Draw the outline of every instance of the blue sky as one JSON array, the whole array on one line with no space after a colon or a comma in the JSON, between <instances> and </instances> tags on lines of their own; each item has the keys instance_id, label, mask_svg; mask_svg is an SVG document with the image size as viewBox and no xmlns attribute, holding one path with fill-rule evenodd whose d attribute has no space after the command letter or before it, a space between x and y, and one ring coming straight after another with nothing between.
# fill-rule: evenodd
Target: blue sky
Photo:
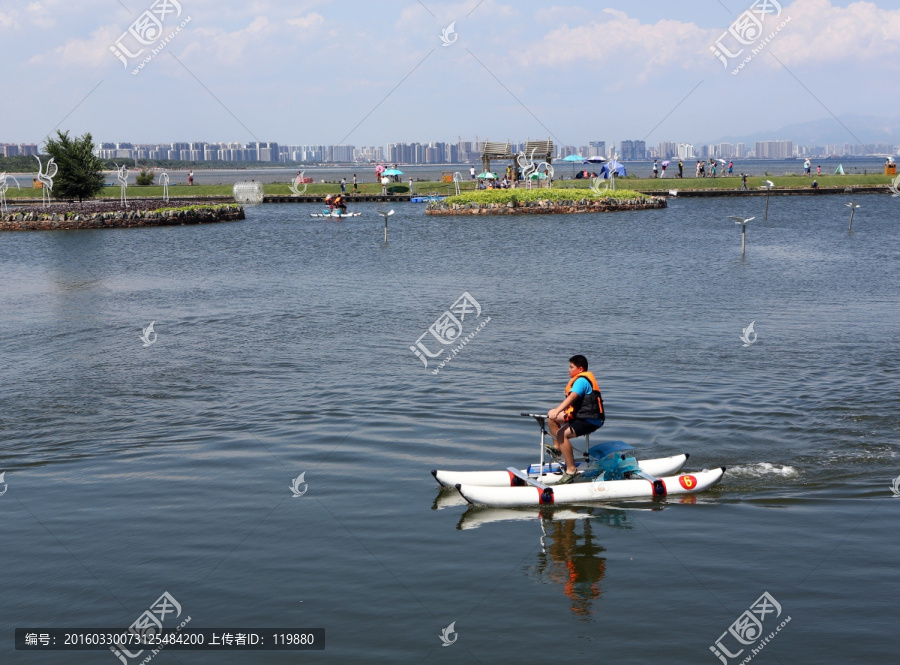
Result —
<instances>
[{"instance_id":1,"label":"blue sky","mask_svg":"<svg viewBox=\"0 0 900 665\"><path fill-rule=\"evenodd\" d=\"M299 2L180 0L180 16L174 0L110 0L14 2L0 1L0 54L3 58L3 93L0 99L0 142L39 141L57 126L107 141L265 141L370 145L392 142L489 138L494 140L550 137L564 144L646 138L649 145L668 140L699 143L742 134L776 130L790 124L848 114L899 117L900 1L756 0L764 36L784 24L769 44L736 75L710 52L710 48L754 0L694 0L688 4L647 0L638 3L465 1ZM180 32L134 76L136 57L125 66L109 49L137 18L160 2L169 3L161 21L165 36L184 23ZM853 142L866 128L835 123L834 141ZM453 21L456 41L443 47L440 33ZM130 36L120 43L136 54L139 44ZM729 36L725 43L736 52L738 45Z\"/></svg>"}]
</instances>

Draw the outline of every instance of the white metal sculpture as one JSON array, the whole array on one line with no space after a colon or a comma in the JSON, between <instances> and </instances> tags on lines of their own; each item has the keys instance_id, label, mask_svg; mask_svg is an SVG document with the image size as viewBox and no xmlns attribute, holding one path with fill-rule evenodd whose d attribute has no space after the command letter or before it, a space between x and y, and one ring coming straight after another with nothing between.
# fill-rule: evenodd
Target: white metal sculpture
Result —
<instances>
[{"instance_id":1,"label":"white metal sculpture","mask_svg":"<svg viewBox=\"0 0 900 665\"><path fill-rule=\"evenodd\" d=\"M460 172L454 172L453 176L453 180L455 188L456 195L460 195L460 183L462 176Z\"/></svg>"},{"instance_id":2,"label":"white metal sculpture","mask_svg":"<svg viewBox=\"0 0 900 665\"><path fill-rule=\"evenodd\" d=\"M0 174L0 212L7 212L8 208L6 198L6 192L8 191L9 187L7 180L12 178L16 183L16 188L21 189L19 184L15 177L7 175L5 172Z\"/></svg>"},{"instance_id":3,"label":"white metal sculpture","mask_svg":"<svg viewBox=\"0 0 900 665\"><path fill-rule=\"evenodd\" d=\"M237 202L247 204L255 204L262 203L264 198L263 184L253 181L242 181L235 184L233 190L234 197Z\"/></svg>"},{"instance_id":4,"label":"white metal sculpture","mask_svg":"<svg viewBox=\"0 0 900 665\"><path fill-rule=\"evenodd\" d=\"M610 182L610 190L615 191L616 188L615 183L616 172L619 166L618 159L618 153L614 152L612 159L607 165Z\"/></svg>"},{"instance_id":5,"label":"white metal sculpture","mask_svg":"<svg viewBox=\"0 0 900 665\"><path fill-rule=\"evenodd\" d=\"M531 189L531 181L530 177L537 167L534 165L533 159L536 148L531 151L531 156L526 156L524 150L516 155L516 162L522 173L522 178L526 184L526 189Z\"/></svg>"},{"instance_id":6,"label":"white metal sculpture","mask_svg":"<svg viewBox=\"0 0 900 665\"><path fill-rule=\"evenodd\" d=\"M541 162L537 168L537 172L540 173L543 171L547 177L547 187L552 189L552 183L554 175L554 170L552 166L547 162Z\"/></svg>"},{"instance_id":7,"label":"white metal sculpture","mask_svg":"<svg viewBox=\"0 0 900 665\"><path fill-rule=\"evenodd\" d=\"M126 193L127 185L127 166L125 165L120 167L115 163L117 170L117 180L120 185L120 202L126 207L128 206Z\"/></svg>"},{"instance_id":8,"label":"white metal sculpture","mask_svg":"<svg viewBox=\"0 0 900 665\"><path fill-rule=\"evenodd\" d=\"M305 181L304 175L305 171L301 171L300 173L292 183L289 188L294 195L299 196L303 195L307 191L308 185ZM303 184L303 188L302 191L298 188L300 184Z\"/></svg>"},{"instance_id":9,"label":"white metal sculpture","mask_svg":"<svg viewBox=\"0 0 900 665\"><path fill-rule=\"evenodd\" d=\"M52 193L53 185L53 179L58 172L58 168L53 157L49 160L45 172L38 156L35 156L39 163L38 179L42 184L42 205L49 205Z\"/></svg>"},{"instance_id":10,"label":"white metal sculpture","mask_svg":"<svg viewBox=\"0 0 900 665\"><path fill-rule=\"evenodd\" d=\"M164 171L160 177L160 182L162 183L163 191L163 198L166 203L170 202L169 201L169 188L168 190L169 182L169 175Z\"/></svg>"}]
</instances>

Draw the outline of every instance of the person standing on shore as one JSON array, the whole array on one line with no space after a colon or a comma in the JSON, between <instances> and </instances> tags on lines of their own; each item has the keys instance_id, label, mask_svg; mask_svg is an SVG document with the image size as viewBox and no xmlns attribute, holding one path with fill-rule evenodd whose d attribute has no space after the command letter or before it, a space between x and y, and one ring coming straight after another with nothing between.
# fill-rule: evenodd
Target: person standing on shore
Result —
<instances>
[{"instance_id":1,"label":"person standing on shore","mask_svg":"<svg viewBox=\"0 0 900 665\"><path fill-rule=\"evenodd\" d=\"M472 180L475 180L476 178L476 170L474 166L471 166L470 169L470 176Z\"/></svg>"},{"instance_id":2,"label":"person standing on shore","mask_svg":"<svg viewBox=\"0 0 900 665\"><path fill-rule=\"evenodd\" d=\"M341 190L341 194L345 194L346 192L346 178L342 177L340 183Z\"/></svg>"},{"instance_id":3,"label":"person standing on shore","mask_svg":"<svg viewBox=\"0 0 900 665\"><path fill-rule=\"evenodd\" d=\"M666 168L667 168L667 164L664 162L662 165L661 178L665 178Z\"/></svg>"},{"instance_id":4,"label":"person standing on shore","mask_svg":"<svg viewBox=\"0 0 900 665\"><path fill-rule=\"evenodd\" d=\"M806 158L806 159L804 163L804 173L807 177L811 175L811 162L809 158Z\"/></svg>"},{"instance_id":5,"label":"person standing on shore","mask_svg":"<svg viewBox=\"0 0 900 665\"><path fill-rule=\"evenodd\" d=\"M700 178L701 174L701 164L699 160L697 160L695 166L695 178Z\"/></svg>"},{"instance_id":6,"label":"person standing on shore","mask_svg":"<svg viewBox=\"0 0 900 665\"><path fill-rule=\"evenodd\" d=\"M653 178L658 178L659 168L658 164L658 160L654 160L653 167Z\"/></svg>"},{"instance_id":7,"label":"person standing on shore","mask_svg":"<svg viewBox=\"0 0 900 665\"><path fill-rule=\"evenodd\" d=\"M413 193L413 178L410 176L408 184L409 188L409 192L411 196Z\"/></svg>"},{"instance_id":8,"label":"person standing on shore","mask_svg":"<svg viewBox=\"0 0 900 665\"><path fill-rule=\"evenodd\" d=\"M354 195L358 194L358 184L357 175L353 173L353 193Z\"/></svg>"},{"instance_id":9,"label":"person standing on shore","mask_svg":"<svg viewBox=\"0 0 900 665\"><path fill-rule=\"evenodd\" d=\"M728 176L731 177L733 176L733 161L730 161L728 167Z\"/></svg>"},{"instance_id":10,"label":"person standing on shore","mask_svg":"<svg viewBox=\"0 0 900 665\"><path fill-rule=\"evenodd\" d=\"M705 165L705 161L701 161L699 167L699 177L704 178L702 177L706 177Z\"/></svg>"},{"instance_id":11,"label":"person standing on shore","mask_svg":"<svg viewBox=\"0 0 900 665\"><path fill-rule=\"evenodd\" d=\"M189 186L192 186L193 184L193 172L191 169L188 176L188 182Z\"/></svg>"},{"instance_id":12,"label":"person standing on shore","mask_svg":"<svg viewBox=\"0 0 900 665\"><path fill-rule=\"evenodd\" d=\"M715 161L714 160L711 164L711 166L710 173L712 178L716 178L716 169L717 165Z\"/></svg>"},{"instance_id":13,"label":"person standing on shore","mask_svg":"<svg viewBox=\"0 0 900 665\"><path fill-rule=\"evenodd\" d=\"M822 172L821 167L819 164L817 167L817 175L821 175Z\"/></svg>"},{"instance_id":14,"label":"person standing on shore","mask_svg":"<svg viewBox=\"0 0 900 665\"><path fill-rule=\"evenodd\" d=\"M741 175L742 181L742 185L741 190L744 191L748 191L748 185L747 181L748 175L742 173Z\"/></svg>"},{"instance_id":15,"label":"person standing on shore","mask_svg":"<svg viewBox=\"0 0 900 665\"><path fill-rule=\"evenodd\" d=\"M678 173L677 177L679 178L683 178L684 166L683 161L679 159L678 166Z\"/></svg>"}]
</instances>

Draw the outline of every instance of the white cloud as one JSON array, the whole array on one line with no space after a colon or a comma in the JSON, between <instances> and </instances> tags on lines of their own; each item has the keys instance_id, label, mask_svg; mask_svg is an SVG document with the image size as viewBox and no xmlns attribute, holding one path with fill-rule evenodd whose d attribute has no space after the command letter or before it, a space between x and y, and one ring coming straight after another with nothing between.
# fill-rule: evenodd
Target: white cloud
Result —
<instances>
[{"instance_id":1,"label":"white cloud","mask_svg":"<svg viewBox=\"0 0 900 665\"><path fill-rule=\"evenodd\" d=\"M96 30L86 39L72 39L61 46L49 52L33 56L29 61L32 64L44 64L49 63L59 66L72 66L82 68L87 67L96 68L115 63L115 58L108 49L121 34L121 30L113 26L102 26Z\"/></svg>"},{"instance_id":2,"label":"white cloud","mask_svg":"<svg viewBox=\"0 0 900 665\"><path fill-rule=\"evenodd\" d=\"M309 15L287 20L287 24L302 29L309 29L316 28L324 24L325 20L321 14L312 11Z\"/></svg>"},{"instance_id":3,"label":"white cloud","mask_svg":"<svg viewBox=\"0 0 900 665\"><path fill-rule=\"evenodd\" d=\"M604 9L604 19L573 27L565 25L546 34L543 39L523 52L520 58L525 66L546 66L555 67L580 63L602 64L617 68L629 62L641 63L645 75L655 68L672 66L689 67L692 61L706 50L711 42L709 31L702 29L695 24L672 20L663 20L653 24L642 24L639 19L629 17L623 10Z\"/></svg>"},{"instance_id":4,"label":"white cloud","mask_svg":"<svg viewBox=\"0 0 900 665\"><path fill-rule=\"evenodd\" d=\"M854 2L845 7L834 6L829 0L798 0L785 8L781 18L791 17L791 21L772 44L772 50L786 65L797 64L819 64L846 61L886 63L900 51L897 37L900 33L900 10L881 9L872 2Z\"/></svg>"},{"instance_id":5,"label":"white cloud","mask_svg":"<svg viewBox=\"0 0 900 665\"><path fill-rule=\"evenodd\" d=\"M674 20L644 23L620 10L604 9L603 18L572 27L564 25L551 31L519 57L522 64L531 67L567 67L590 63L608 64L627 70L632 63L641 68L640 76L643 80L653 72L661 72L675 68L715 68L719 65L708 49L729 26L723 22L722 28L708 29L699 27L696 23ZM771 43L770 50L786 64L818 64L852 60L884 63L886 58L897 54L900 49L896 36L900 34L900 10L883 9L871 2L859 1L844 7L834 6L830 0L797 0L789 5L785 4L780 18L769 17L764 25L765 32L772 30L789 16L790 22ZM760 58L770 66L779 66L772 58Z\"/></svg>"},{"instance_id":6,"label":"white cloud","mask_svg":"<svg viewBox=\"0 0 900 665\"><path fill-rule=\"evenodd\" d=\"M15 17L13 13L7 12L0 12L0 29L13 28L19 27Z\"/></svg>"}]
</instances>

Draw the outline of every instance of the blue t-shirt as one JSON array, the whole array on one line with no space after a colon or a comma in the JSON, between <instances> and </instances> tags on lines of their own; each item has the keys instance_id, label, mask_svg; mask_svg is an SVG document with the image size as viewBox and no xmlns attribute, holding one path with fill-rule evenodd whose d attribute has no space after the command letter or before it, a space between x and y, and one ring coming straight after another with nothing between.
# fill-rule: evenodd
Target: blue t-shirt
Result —
<instances>
[{"instance_id":1,"label":"blue t-shirt","mask_svg":"<svg viewBox=\"0 0 900 665\"><path fill-rule=\"evenodd\" d=\"M583 397L592 393L593 391L590 381L584 377L579 377L572 386L572 391ZM585 419L585 421L593 425L600 426L604 424L604 420L600 419Z\"/></svg>"}]
</instances>

